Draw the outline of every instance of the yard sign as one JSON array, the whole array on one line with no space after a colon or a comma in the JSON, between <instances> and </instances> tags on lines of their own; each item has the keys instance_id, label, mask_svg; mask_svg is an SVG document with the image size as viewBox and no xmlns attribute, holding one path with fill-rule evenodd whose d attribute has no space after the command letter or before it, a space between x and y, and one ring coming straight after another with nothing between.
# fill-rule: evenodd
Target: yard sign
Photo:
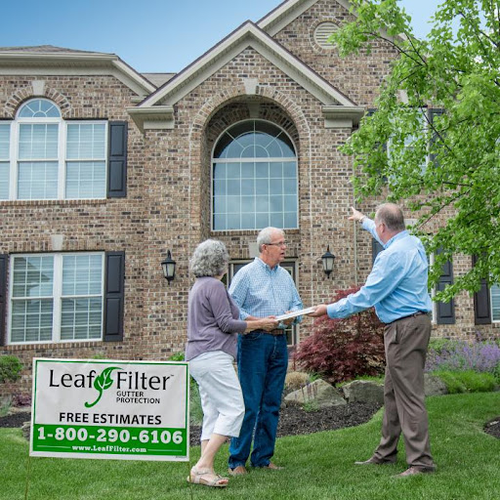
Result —
<instances>
[{"instance_id":1,"label":"yard sign","mask_svg":"<svg viewBox=\"0 0 500 500\"><path fill-rule=\"evenodd\" d=\"M96 360L71 360L34 358L33 363L33 401L30 446L30 456L106 459L180 461L189 461L189 380L187 362L163 362Z\"/></svg>"}]
</instances>

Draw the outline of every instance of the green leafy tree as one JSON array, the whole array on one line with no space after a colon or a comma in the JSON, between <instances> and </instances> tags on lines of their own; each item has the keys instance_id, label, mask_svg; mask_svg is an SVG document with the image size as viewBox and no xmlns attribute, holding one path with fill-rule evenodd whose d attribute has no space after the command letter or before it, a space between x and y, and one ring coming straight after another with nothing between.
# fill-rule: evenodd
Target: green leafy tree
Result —
<instances>
[{"instance_id":1,"label":"green leafy tree","mask_svg":"<svg viewBox=\"0 0 500 500\"><path fill-rule=\"evenodd\" d=\"M437 297L446 301L461 290L478 291L482 277L493 283L500 283L500 17L498 0L444 0L431 19L432 28L426 39L417 39L413 34L410 17L398 5L396 0L352 0L351 5L357 16L355 21L346 25L330 38L342 55L370 52L382 38L392 45L399 54L381 88L374 114L365 117L359 130L350 139L342 150L353 156L355 169L354 184L358 199L383 194L395 202L405 200L410 209L421 214L417 227L429 251L444 250L437 257L431 273L431 282L435 283L440 273L441 265L455 254L478 256L475 267L460 277ZM442 113L431 115L425 111L426 107L443 109ZM440 228L428 236L431 219Z\"/></svg>"}]
</instances>

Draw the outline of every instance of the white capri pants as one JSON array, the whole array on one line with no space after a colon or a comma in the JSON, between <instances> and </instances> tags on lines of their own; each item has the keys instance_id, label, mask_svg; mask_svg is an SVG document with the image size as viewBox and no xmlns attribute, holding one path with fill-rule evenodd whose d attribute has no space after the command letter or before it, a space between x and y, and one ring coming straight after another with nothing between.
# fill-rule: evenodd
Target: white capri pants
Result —
<instances>
[{"instance_id":1,"label":"white capri pants","mask_svg":"<svg viewBox=\"0 0 500 500\"><path fill-rule=\"evenodd\" d=\"M213 433L230 437L238 437L240 432L245 412L244 403L240 384L233 366L233 357L222 351L211 351L200 355L188 362L190 374L198 383L202 409L204 413L201 437L201 441L209 440Z\"/></svg>"}]
</instances>

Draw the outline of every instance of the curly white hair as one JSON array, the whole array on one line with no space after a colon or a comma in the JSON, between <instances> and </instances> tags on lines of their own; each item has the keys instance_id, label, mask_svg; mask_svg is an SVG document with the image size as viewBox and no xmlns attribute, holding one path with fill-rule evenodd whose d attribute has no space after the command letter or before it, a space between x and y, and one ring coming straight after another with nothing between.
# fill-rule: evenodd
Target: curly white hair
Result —
<instances>
[{"instance_id":1,"label":"curly white hair","mask_svg":"<svg viewBox=\"0 0 500 500\"><path fill-rule=\"evenodd\" d=\"M190 270L196 277L215 276L220 276L226 272L229 259L229 255L223 242L212 239L207 239L197 246L190 261Z\"/></svg>"}]
</instances>

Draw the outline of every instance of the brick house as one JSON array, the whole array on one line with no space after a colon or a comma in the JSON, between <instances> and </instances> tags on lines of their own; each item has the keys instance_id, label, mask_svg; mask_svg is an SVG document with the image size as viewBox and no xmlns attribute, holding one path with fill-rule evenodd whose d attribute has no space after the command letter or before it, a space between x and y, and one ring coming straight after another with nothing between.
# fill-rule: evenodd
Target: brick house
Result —
<instances>
[{"instance_id":1,"label":"brick house","mask_svg":"<svg viewBox=\"0 0 500 500\"><path fill-rule=\"evenodd\" d=\"M337 150L358 126L366 110L372 108L380 84L396 54L388 41L374 43L371 54L341 59L326 39L336 27L350 18L348 0L286 0L257 23L246 22L178 74L140 74L115 55L57 48L52 46L0 48L0 326L1 354L16 354L26 365L21 387L28 389L31 357L143 359L162 359L184 349L187 295L194 278L188 273L188 261L197 243L211 236L225 242L232 258L228 279L257 253L254 242L259 228L272 225L285 228L289 253L284 265L293 274L305 306L327 301L336 290L364 282L377 250L368 235L346 219L353 201L351 160ZM468 336L479 330L488 335L498 333L500 322L500 291L486 287L473 298L463 293L450 304L436 304L434 313L435 335ZM442 284L471 265L470 258L457 257L443 272ZM176 278L169 284L163 277L160 264L169 250L177 263ZM328 247L336 256L334 271L328 280L322 269L321 257ZM311 320L305 319L301 327L289 332L289 344L295 344L310 332ZM359 208L370 213L380 200L373 200Z\"/></svg>"}]
</instances>

